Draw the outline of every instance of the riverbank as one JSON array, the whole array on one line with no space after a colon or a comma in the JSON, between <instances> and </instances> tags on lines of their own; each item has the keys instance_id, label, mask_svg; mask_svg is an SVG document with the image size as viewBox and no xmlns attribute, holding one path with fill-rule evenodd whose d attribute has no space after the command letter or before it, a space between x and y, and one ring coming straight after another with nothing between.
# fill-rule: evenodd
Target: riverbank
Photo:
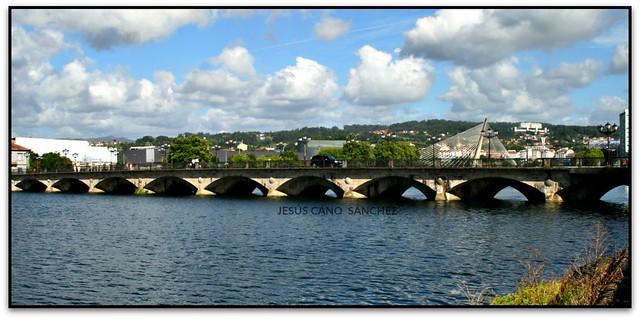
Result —
<instances>
[{"instance_id":1,"label":"riverbank","mask_svg":"<svg viewBox=\"0 0 640 319\"><path fill-rule=\"evenodd\" d=\"M629 248L627 247L612 255L605 255L601 254L589 255L593 258L588 263L578 267L573 266L561 278L549 280L522 280L515 293L502 296L497 296L491 301L491 305L506 306L532 306L536 305L565 306L598 306L631 307L631 282Z\"/></svg>"}]
</instances>

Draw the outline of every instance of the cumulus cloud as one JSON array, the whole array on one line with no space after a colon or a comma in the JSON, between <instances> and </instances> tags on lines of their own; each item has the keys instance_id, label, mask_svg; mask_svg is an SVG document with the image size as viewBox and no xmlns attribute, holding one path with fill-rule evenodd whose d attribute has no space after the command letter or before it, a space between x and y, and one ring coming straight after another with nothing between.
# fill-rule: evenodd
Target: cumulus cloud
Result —
<instances>
[{"instance_id":1,"label":"cumulus cloud","mask_svg":"<svg viewBox=\"0 0 640 319\"><path fill-rule=\"evenodd\" d=\"M587 9L580 10L572 9L539 9L517 10L502 9L466 10L454 9L456 10L438 10L435 15L418 19L415 27L404 34L405 41L402 50L402 55L412 55L437 60L451 61L457 64L472 67L483 67L499 61L521 50L548 50L568 45L574 42L592 38L610 27L616 22L617 16L605 10Z\"/></svg>"},{"instance_id":2,"label":"cumulus cloud","mask_svg":"<svg viewBox=\"0 0 640 319\"><path fill-rule=\"evenodd\" d=\"M628 72L629 66L629 57L628 46L627 42L622 44L618 45L615 51L610 64L609 71L612 73L624 73Z\"/></svg>"},{"instance_id":3,"label":"cumulus cloud","mask_svg":"<svg viewBox=\"0 0 640 319\"><path fill-rule=\"evenodd\" d=\"M393 60L391 55L367 45L359 49L358 54L362 62L355 68L349 70L349 79L344 91L345 98L352 103L362 105L389 105L417 101L423 98L433 82L433 69L426 61L420 58L409 57L401 59Z\"/></svg>"},{"instance_id":4,"label":"cumulus cloud","mask_svg":"<svg viewBox=\"0 0 640 319\"><path fill-rule=\"evenodd\" d=\"M314 33L316 37L320 39L329 41L334 40L348 32L351 27L351 22L343 20L334 17L326 16L319 22L314 25Z\"/></svg>"},{"instance_id":5,"label":"cumulus cloud","mask_svg":"<svg viewBox=\"0 0 640 319\"><path fill-rule=\"evenodd\" d=\"M255 74L255 70L253 66L254 62L254 59L247 49L241 46L237 46L233 47L229 47L224 49L222 53L218 56L212 58L211 62L215 64L220 62L224 68L238 75L243 76L251 76Z\"/></svg>"},{"instance_id":6,"label":"cumulus cloud","mask_svg":"<svg viewBox=\"0 0 640 319\"><path fill-rule=\"evenodd\" d=\"M595 80L600 69L600 65L594 61L588 59L582 62L573 64L564 63L554 69L546 71L536 68L529 74L523 74L517 67L518 60L511 58L487 67L472 69L465 67L457 67L450 71L448 75L453 85L440 99L452 102L450 118L481 120L485 115L491 115L493 121L515 121L528 120L557 122L569 120L573 108L571 100L568 95L573 89L585 87Z\"/></svg>"},{"instance_id":7,"label":"cumulus cloud","mask_svg":"<svg viewBox=\"0 0 640 319\"><path fill-rule=\"evenodd\" d=\"M83 137L114 134L128 136L164 134L173 136L176 132L197 130L210 131L234 129L285 129L302 125L332 125L337 117L336 112L339 105L339 88L335 74L332 70L314 60L298 57L294 63L270 74L259 74L254 67L254 56L243 46L228 46L210 60L211 66L195 69L186 74L180 84L170 71L157 71L153 78L136 78L120 67L108 72L95 68L92 61L83 56L82 50L77 50L75 59L59 67L53 67L50 61L57 53L74 46L66 43L62 32L46 28L27 29L20 26L12 26L12 83L12 129L15 134L32 134L39 132L69 137Z\"/></svg>"},{"instance_id":8,"label":"cumulus cloud","mask_svg":"<svg viewBox=\"0 0 640 319\"><path fill-rule=\"evenodd\" d=\"M93 48L100 49L108 49L119 45L138 44L163 38L169 35L182 26L188 24L194 24L202 27L215 20L218 12L214 10L188 9L83 9L62 10L52 9L17 9L12 11L14 23L29 25L39 28L55 28L59 30L80 32Z\"/></svg>"},{"instance_id":9,"label":"cumulus cloud","mask_svg":"<svg viewBox=\"0 0 640 319\"><path fill-rule=\"evenodd\" d=\"M120 68L113 72L104 72L93 68L90 60L80 55L73 60L57 69L52 66L49 61L58 51L71 46L63 42L64 38L61 33L45 29L27 31L19 27L12 27L12 76L11 80L12 100L12 129L16 132L33 132L39 130L53 130L60 136L73 137L84 137L117 133L124 134L137 134L149 131L168 133L182 127L187 122L174 114L189 109L176 101L174 92L176 86L172 73L163 71L156 73L155 79L135 79Z\"/></svg>"},{"instance_id":10,"label":"cumulus cloud","mask_svg":"<svg viewBox=\"0 0 640 319\"><path fill-rule=\"evenodd\" d=\"M619 123L619 114L624 111L624 109L628 108L628 103L623 99L617 96L603 96L598 99L593 107L588 121L592 124L602 124L606 122L613 123Z\"/></svg>"}]
</instances>

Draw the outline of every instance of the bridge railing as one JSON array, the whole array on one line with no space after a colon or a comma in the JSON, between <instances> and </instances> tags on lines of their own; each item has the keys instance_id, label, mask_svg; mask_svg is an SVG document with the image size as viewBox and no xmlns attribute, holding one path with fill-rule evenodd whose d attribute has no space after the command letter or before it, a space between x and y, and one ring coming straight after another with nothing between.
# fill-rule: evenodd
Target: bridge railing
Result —
<instances>
[{"instance_id":1,"label":"bridge railing","mask_svg":"<svg viewBox=\"0 0 640 319\"><path fill-rule=\"evenodd\" d=\"M537 167L541 168L560 167L628 167L630 163L629 157L620 157L612 158L608 161L604 158L573 158L504 159L484 158L480 159L460 158L437 158L413 160L369 160L363 161L347 160L342 163L342 168L466 168L497 168L520 167ZM109 165L90 167L57 169L51 170L39 170L31 169L27 171L14 171L13 174L45 173L94 172L129 170L154 170L208 168L220 169L233 168L245 168L249 169L270 168L314 168L309 160L273 160L271 161L257 161L236 163L228 162L215 162L195 167L189 167L159 163L142 165Z\"/></svg>"}]
</instances>

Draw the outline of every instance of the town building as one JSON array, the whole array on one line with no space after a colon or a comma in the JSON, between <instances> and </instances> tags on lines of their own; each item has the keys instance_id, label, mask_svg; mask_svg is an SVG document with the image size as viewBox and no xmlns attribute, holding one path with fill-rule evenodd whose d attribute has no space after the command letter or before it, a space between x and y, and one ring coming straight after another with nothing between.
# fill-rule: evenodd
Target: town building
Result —
<instances>
[{"instance_id":1,"label":"town building","mask_svg":"<svg viewBox=\"0 0 640 319\"><path fill-rule=\"evenodd\" d=\"M11 172L20 173L24 173L28 171L29 167L29 148L20 145L12 142L11 145Z\"/></svg>"},{"instance_id":2,"label":"town building","mask_svg":"<svg viewBox=\"0 0 640 319\"><path fill-rule=\"evenodd\" d=\"M311 140L307 142L307 160L319 153L321 149L326 148L342 148L346 142L345 140ZM298 159L304 159L304 143L298 143L297 147L297 151Z\"/></svg>"},{"instance_id":3,"label":"town building","mask_svg":"<svg viewBox=\"0 0 640 319\"><path fill-rule=\"evenodd\" d=\"M149 167L158 165L162 165L166 161L167 151L162 148L158 148L154 146L139 146L135 147L131 147L130 149L123 152L123 162L127 168L133 169L131 168Z\"/></svg>"},{"instance_id":4,"label":"town building","mask_svg":"<svg viewBox=\"0 0 640 319\"><path fill-rule=\"evenodd\" d=\"M83 140L55 139L20 137L15 137L13 142L29 149L40 156L47 153L56 153L68 158L74 163L74 167L83 168L88 168L96 166L112 165L117 162L118 151L115 148L91 146L89 141Z\"/></svg>"},{"instance_id":5,"label":"town building","mask_svg":"<svg viewBox=\"0 0 640 319\"><path fill-rule=\"evenodd\" d=\"M237 149L241 151L245 151L245 153L248 149L248 145L242 142L241 142L236 146L236 150Z\"/></svg>"},{"instance_id":6,"label":"town building","mask_svg":"<svg viewBox=\"0 0 640 319\"><path fill-rule=\"evenodd\" d=\"M548 133L548 128L544 128L542 124L543 123L527 122L521 122L519 126L518 127L514 127L514 132L528 133L537 134L544 134Z\"/></svg>"}]
</instances>

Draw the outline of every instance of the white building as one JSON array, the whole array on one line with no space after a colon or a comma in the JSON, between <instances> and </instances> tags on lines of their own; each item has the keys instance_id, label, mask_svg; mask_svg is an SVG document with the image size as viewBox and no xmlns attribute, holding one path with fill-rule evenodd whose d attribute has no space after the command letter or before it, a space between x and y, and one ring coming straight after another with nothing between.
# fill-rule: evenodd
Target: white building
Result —
<instances>
[{"instance_id":1,"label":"white building","mask_svg":"<svg viewBox=\"0 0 640 319\"><path fill-rule=\"evenodd\" d=\"M514 127L514 132L521 132L539 134L544 134L548 133L548 128L543 128L542 123L528 122L521 122L519 127Z\"/></svg>"},{"instance_id":2,"label":"white building","mask_svg":"<svg viewBox=\"0 0 640 319\"><path fill-rule=\"evenodd\" d=\"M27 172L29 160L28 155L29 149L15 143L11 143L11 172L15 172L22 173Z\"/></svg>"},{"instance_id":3,"label":"white building","mask_svg":"<svg viewBox=\"0 0 640 319\"><path fill-rule=\"evenodd\" d=\"M46 153L57 153L68 158L79 166L93 166L117 164L117 151L111 152L111 148L105 147L101 147L91 146L88 141L77 140L54 139L15 137L14 142L29 149L33 152L41 156Z\"/></svg>"},{"instance_id":4,"label":"white building","mask_svg":"<svg viewBox=\"0 0 640 319\"><path fill-rule=\"evenodd\" d=\"M242 142L241 142L236 146L236 150L237 149L241 151L247 151L248 149L248 145Z\"/></svg>"}]
</instances>

